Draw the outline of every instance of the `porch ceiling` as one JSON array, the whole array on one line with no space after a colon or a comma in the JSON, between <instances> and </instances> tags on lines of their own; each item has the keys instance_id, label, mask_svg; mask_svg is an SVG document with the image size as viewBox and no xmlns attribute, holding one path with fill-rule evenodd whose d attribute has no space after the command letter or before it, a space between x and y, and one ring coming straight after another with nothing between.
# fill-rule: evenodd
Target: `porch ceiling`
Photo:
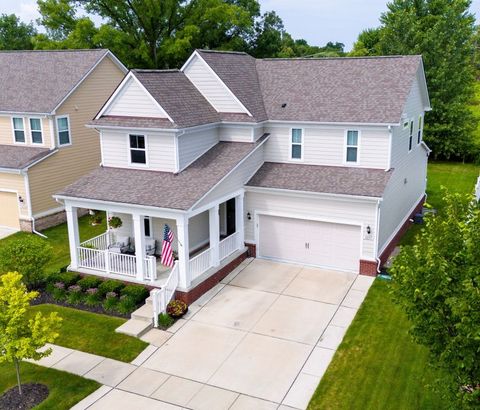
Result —
<instances>
[{"instance_id":1,"label":"porch ceiling","mask_svg":"<svg viewBox=\"0 0 480 410\"><path fill-rule=\"evenodd\" d=\"M123 203L182 210L188 210L204 195L214 187L248 155L258 147L267 138L268 134L254 143L220 142L183 171L177 174L165 172L103 167L97 169L73 183L57 195L61 197L67 197Z\"/></svg>"}]
</instances>

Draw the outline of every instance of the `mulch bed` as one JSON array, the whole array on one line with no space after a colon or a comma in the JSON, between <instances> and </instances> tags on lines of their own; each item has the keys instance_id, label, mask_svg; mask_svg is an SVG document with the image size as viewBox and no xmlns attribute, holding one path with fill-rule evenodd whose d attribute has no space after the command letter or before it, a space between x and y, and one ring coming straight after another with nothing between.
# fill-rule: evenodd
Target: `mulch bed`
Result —
<instances>
[{"instance_id":1,"label":"mulch bed","mask_svg":"<svg viewBox=\"0 0 480 410\"><path fill-rule=\"evenodd\" d=\"M39 296L31 302L31 305L52 304L60 306L72 308L89 312L127 319L130 319L130 314L127 315L121 314L115 311L108 311L104 309L102 305L94 306L90 306L82 303L74 305L69 303L65 301L58 301L53 298L49 293L41 290Z\"/></svg>"},{"instance_id":2,"label":"mulch bed","mask_svg":"<svg viewBox=\"0 0 480 410\"><path fill-rule=\"evenodd\" d=\"M49 394L49 390L46 385L35 383L30 383L26 384L22 384L22 395L19 395L18 386L13 387L4 393L0 398L0 410L26 410L35 407L47 398Z\"/></svg>"}]
</instances>

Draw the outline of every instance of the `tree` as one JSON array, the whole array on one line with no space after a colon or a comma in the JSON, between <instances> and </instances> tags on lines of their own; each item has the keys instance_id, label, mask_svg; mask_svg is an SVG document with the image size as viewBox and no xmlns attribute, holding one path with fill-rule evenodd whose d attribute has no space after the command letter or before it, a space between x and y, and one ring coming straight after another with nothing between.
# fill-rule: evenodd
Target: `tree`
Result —
<instances>
[{"instance_id":1,"label":"tree","mask_svg":"<svg viewBox=\"0 0 480 410\"><path fill-rule=\"evenodd\" d=\"M417 342L426 346L431 352L432 364L445 370L451 385L464 407L478 405L480 398L480 247L480 205L469 195L449 194L444 197L445 206L440 215L427 218L425 227L413 246L405 246L395 259L391 270L393 281L394 296L403 307L412 323L412 335Z\"/></svg>"},{"instance_id":2,"label":"tree","mask_svg":"<svg viewBox=\"0 0 480 410\"><path fill-rule=\"evenodd\" d=\"M32 36L36 34L36 31L32 24L26 24L20 21L18 17L13 14L9 15L3 13L0 17L0 50L27 50L33 48L32 40Z\"/></svg>"},{"instance_id":3,"label":"tree","mask_svg":"<svg viewBox=\"0 0 480 410\"><path fill-rule=\"evenodd\" d=\"M56 312L52 313L47 317L38 312L33 318L28 319L27 312L31 301L38 296L38 292L28 292L25 286L21 281L22 275L10 272L1 276L0 297L0 363L5 362L15 363L19 393L22 394L20 375L20 362L25 359L38 360L51 354L52 349L48 349L41 352L37 351L47 343L53 343L58 336L58 331L61 321Z\"/></svg>"},{"instance_id":4,"label":"tree","mask_svg":"<svg viewBox=\"0 0 480 410\"><path fill-rule=\"evenodd\" d=\"M251 41L250 47L251 47L250 53L255 57L259 58L274 57L278 56L282 49L283 45L283 38L285 34L285 31L282 19L274 11L270 11L263 14L261 18L255 24L255 33L254 37Z\"/></svg>"},{"instance_id":5,"label":"tree","mask_svg":"<svg viewBox=\"0 0 480 410\"><path fill-rule=\"evenodd\" d=\"M44 279L44 269L47 263L52 259L53 253L52 247L44 240L38 237L32 235L28 235L18 240L14 240L8 241L0 247L0 273L11 271L19 272L24 277L26 285L31 288L37 287L43 283Z\"/></svg>"},{"instance_id":6,"label":"tree","mask_svg":"<svg viewBox=\"0 0 480 410\"><path fill-rule=\"evenodd\" d=\"M356 42L354 43L352 51L348 54L351 56L374 56L382 54L380 43L382 32L382 28L370 28L364 30L360 33Z\"/></svg>"}]
</instances>

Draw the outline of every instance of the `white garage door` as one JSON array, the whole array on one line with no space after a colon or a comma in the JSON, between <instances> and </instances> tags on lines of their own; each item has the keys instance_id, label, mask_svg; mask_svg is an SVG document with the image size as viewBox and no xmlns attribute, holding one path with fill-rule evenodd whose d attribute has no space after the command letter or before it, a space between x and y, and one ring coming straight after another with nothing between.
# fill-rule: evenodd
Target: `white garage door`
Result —
<instances>
[{"instance_id":1,"label":"white garage door","mask_svg":"<svg viewBox=\"0 0 480 410\"><path fill-rule=\"evenodd\" d=\"M0 226L2 226L18 230L20 229L18 205L17 194L8 192L0 192Z\"/></svg>"},{"instance_id":2,"label":"white garage door","mask_svg":"<svg viewBox=\"0 0 480 410\"><path fill-rule=\"evenodd\" d=\"M320 266L328 268L358 272L360 256L360 226L320 222L305 220L272 216L261 215L259 219L259 256L262 257L294 262L311 265Z\"/></svg>"}]
</instances>

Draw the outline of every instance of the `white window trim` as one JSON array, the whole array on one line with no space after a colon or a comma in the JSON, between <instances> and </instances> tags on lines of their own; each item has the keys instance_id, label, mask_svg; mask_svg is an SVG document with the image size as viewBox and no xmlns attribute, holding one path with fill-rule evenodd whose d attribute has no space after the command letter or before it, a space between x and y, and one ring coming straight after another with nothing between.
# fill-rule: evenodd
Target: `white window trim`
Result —
<instances>
[{"instance_id":1,"label":"white window trim","mask_svg":"<svg viewBox=\"0 0 480 410\"><path fill-rule=\"evenodd\" d=\"M43 122L41 117L29 117L28 120L29 131L30 137L30 141L32 145L40 146L44 146L45 144L44 131L43 126ZM37 143L33 141L33 136L32 132L35 131L39 131L37 130L32 130L30 120L32 119L38 119L40 122L40 130L42 138L42 142L41 143Z\"/></svg>"},{"instance_id":2,"label":"white window trim","mask_svg":"<svg viewBox=\"0 0 480 410\"><path fill-rule=\"evenodd\" d=\"M127 140L127 147L128 163L130 167L147 168L149 167L148 143L148 138L146 133L139 132L139 133L134 132L130 132L126 134ZM144 148L145 153L146 163L144 164L139 163L135 163L131 161L131 156L130 139L130 135L132 135L143 136L145 140L145 150ZM138 150L142 150L140 149L135 149Z\"/></svg>"},{"instance_id":3,"label":"white window trim","mask_svg":"<svg viewBox=\"0 0 480 410\"><path fill-rule=\"evenodd\" d=\"M152 217L149 216L145 216L144 219L149 221L150 231L150 235L147 236L145 233L145 238L154 238L153 229L153 222Z\"/></svg>"},{"instance_id":4,"label":"white window trim","mask_svg":"<svg viewBox=\"0 0 480 410\"><path fill-rule=\"evenodd\" d=\"M350 128L345 130L344 135L344 141L343 160L343 164L347 166L355 166L360 164L360 157L361 135L361 129ZM352 145L348 145L348 132L350 131L355 131L358 133L357 144L356 146L357 150L357 157L355 162L351 161L347 161L347 149L350 147L355 147Z\"/></svg>"},{"instance_id":5,"label":"white window trim","mask_svg":"<svg viewBox=\"0 0 480 410\"><path fill-rule=\"evenodd\" d=\"M304 147L305 133L305 129L300 127L292 127L290 128L289 137L289 151L290 149L289 157L291 161L300 162L304 160ZM293 129L297 129L301 130L302 136L302 141L300 144L298 143L293 143L292 139L293 139ZM299 158L293 158L293 151L292 149L293 145L299 145L300 145L301 149L301 157Z\"/></svg>"},{"instance_id":6,"label":"white window trim","mask_svg":"<svg viewBox=\"0 0 480 410\"><path fill-rule=\"evenodd\" d=\"M69 116L68 114L66 115L55 116L55 126L56 130L57 140L58 147L66 147L72 145L72 140L71 125ZM59 129L58 124L58 120L63 118L67 118L68 123L69 143L67 144L61 144L60 141Z\"/></svg>"},{"instance_id":7,"label":"white window trim","mask_svg":"<svg viewBox=\"0 0 480 410\"><path fill-rule=\"evenodd\" d=\"M27 133L25 123L25 117L17 116L12 116L11 119L11 123L13 142L14 144L25 145L27 144ZM14 118L21 118L23 123L24 141L25 142L20 142L16 141L15 135Z\"/></svg>"},{"instance_id":8,"label":"white window trim","mask_svg":"<svg viewBox=\"0 0 480 410\"><path fill-rule=\"evenodd\" d=\"M412 152L413 150L414 144L414 140L413 140L415 133L415 122L413 118L411 118L409 122L409 126L408 133L409 131L408 138L408 153ZM411 143L410 141L411 139Z\"/></svg>"},{"instance_id":9,"label":"white window trim","mask_svg":"<svg viewBox=\"0 0 480 410\"><path fill-rule=\"evenodd\" d=\"M422 143L423 139L424 120L424 116L421 114L420 113L418 120L417 139L417 145L419 145Z\"/></svg>"}]
</instances>

